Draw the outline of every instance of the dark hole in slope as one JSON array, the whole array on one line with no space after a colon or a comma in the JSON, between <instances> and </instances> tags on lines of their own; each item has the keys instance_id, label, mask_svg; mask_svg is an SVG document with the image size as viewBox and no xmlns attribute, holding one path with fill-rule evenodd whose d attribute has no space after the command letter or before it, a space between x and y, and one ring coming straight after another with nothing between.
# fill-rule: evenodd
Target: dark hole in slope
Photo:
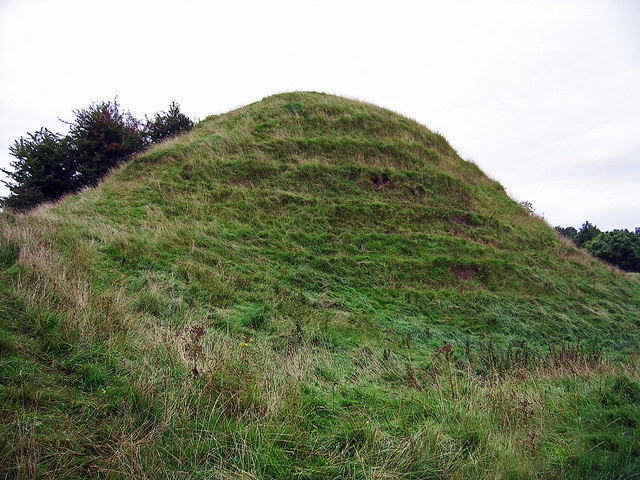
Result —
<instances>
[{"instance_id":1,"label":"dark hole in slope","mask_svg":"<svg viewBox=\"0 0 640 480\"><path fill-rule=\"evenodd\" d=\"M473 265L457 265L452 268L452 272L456 279L460 281L466 281L474 279L481 271L480 267Z\"/></svg>"},{"instance_id":2,"label":"dark hole in slope","mask_svg":"<svg viewBox=\"0 0 640 480\"><path fill-rule=\"evenodd\" d=\"M465 214L463 214L453 213L452 218L452 219L456 224L461 225L471 225L472 223L471 219L470 219L469 215Z\"/></svg>"},{"instance_id":3,"label":"dark hole in slope","mask_svg":"<svg viewBox=\"0 0 640 480\"><path fill-rule=\"evenodd\" d=\"M373 184L378 188L380 188L387 185L391 183L391 181L387 175L385 174L380 174L382 175L375 176L372 180Z\"/></svg>"}]
</instances>

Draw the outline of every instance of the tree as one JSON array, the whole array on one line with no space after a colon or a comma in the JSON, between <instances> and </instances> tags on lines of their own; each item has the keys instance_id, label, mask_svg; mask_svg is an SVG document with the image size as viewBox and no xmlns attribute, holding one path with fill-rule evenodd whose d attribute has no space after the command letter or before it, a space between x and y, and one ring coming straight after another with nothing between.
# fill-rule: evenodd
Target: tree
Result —
<instances>
[{"instance_id":1,"label":"tree","mask_svg":"<svg viewBox=\"0 0 640 480\"><path fill-rule=\"evenodd\" d=\"M626 230L614 230L610 232L602 233L585 244L585 248L595 256L614 265L624 270L640 272L640 235L630 232Z\"/></svg>"},{"instance_id":2,"label":"tree","mask_svg":"<svg viewBox=\"0 0 640 480\"><path fill-rule=\"evenodd\" d=\"M146 147L150 141L157 142L193 128L193 121L180 112L179 103L171 102L168 112L158 112L152 122L148 120L144 126L128 112L121 111L119 104L115 101L93 103L86 109L74 111L75 121L66 123L71 127L68 135L64 137L45 128L16 141L9 153L18 159L10 164L14 171L1 169L11 180L2 182L12 190L8 197L0 198L0 205L20 210L25 210L46 201L54 200L65 194L94 185L111 169Z\"/></svg>"},{"instance_id":3,"label":"tree","mask_svg":"<svg viewBox=\"0 0 640 480\"><path fill-rule=\"evenodd\" d=\"M592 224L588 221L585 221L580 230L575 236L574 239L575 243L579 246L583 246L587 243L595 238L602 233L596 226Z\"/></svg>"},{"instance_id":4,"label":"tree","mask_svg":"<svg viewBox=\"0 0 640 480\"><path fill-rule=\"evenodd\" d=\"M18 160L11 162L12 171L1 169L11 180L2 182L12 191L9 196L1 199L2 206L18 210L26 210L44 202L54 200L77 189L79 185L76 170L75 160L70 154L70 147L67 138L51 132L44 127L38 131L15 141L14 145L9 148L10 154Z\"/></svg>"},{"instance_id":5,"label":"tree","mask_svg":"<svg viewBox=\"0 0 640 480\"><path fill-rule=\"evenodd\" d=\"M77 162L78 170L78 178L81 186L93 186L111 169L131 155L144 149L147 143L139 121L128 112L121 112L119 104L116 100L91 104L87 109L74 111L76 118L71 127L69 134L71 153Z\"/></svg>"},{"instance_id":6,"label":"tree","mask_svg":"<svg viewBox=\"0 0 640 480\"><path fill-rule=\"evenodd\" d=\"M156 143L160 142L181 133L191 130L194 125L193 121L181 112L178 102L172 101L167 112L163 111L156 113L153 120L147 120L146 127L147 134L151 142Z\"/></svg>"},{"instance_id":7,"label":"tree","mask_svg":"<svg viewBox=\"0 0 640 480\"><path fill-rule=\"evenodd\" d=\"M572 226L563 228L564 227L556 226L555 229L559 234L571 240L575 241L575 238L578 233L578 231L573 227Z\"/></svg>"}]
</instances>

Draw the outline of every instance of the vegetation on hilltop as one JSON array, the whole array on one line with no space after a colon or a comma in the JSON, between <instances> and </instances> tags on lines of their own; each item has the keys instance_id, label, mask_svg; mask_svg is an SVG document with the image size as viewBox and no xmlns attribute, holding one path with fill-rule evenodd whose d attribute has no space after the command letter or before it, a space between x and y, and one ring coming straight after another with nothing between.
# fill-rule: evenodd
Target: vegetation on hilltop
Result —
<instances>
[{"instance_id":1,"label":"vegetation on hilltop","mask_svg":"<svg viewBox=\"0 0 640 480\"><path fill-rule=\"evenodd\" d=\"M146 124L135 118L128 112L121 111L120 105L115 100L95 103L86 108L74 111L76 118L70 125L70 132L65 136L51 132L45 128L16 140L9 153L17 159L11 165L12 170L1 169L9 178L4 184L10 188L11 195L0 199L1 206L21 211L26 211L44 202L56 200L63 196L97 184L110 170L126 160L133 154L142 151L150 145L187 131L193 127L193 122L180 112L178 103L172 102L168 112L157 112L153 120L147 120Z\"/></svg>"},{"instance_id":2,"label":"vegetation on hilltop","mask_svg":"<svg viewBox=\"0 0 640 480\"><path fill-rule=\"evenodd\" d=\"M586 220L579 231L572 227L555 227L559 233L573 241L576 245L584 248L596 257L626 271L636 272L640 272L640 227L636 228L634 233L627 230L615 230L607 232L602 232L594 225Z\"/></svg>"},{"instance_id":3,"label":"vegetation on hilltop","mask_svg":"<svg viewBox=\"0 0 640 480\"><path fill-rule=\"evenodd\" d=\"M6 212L0 216L0 471L9 478L209 478L250 479L405 478L464 479L628 478L640 472L640 360L640 281L592 258L520 206L474 164L461 159L441 135L386 109L329 95L299 92L273 96L234 111L205 119L186 134L154 146L105 178L99 185L22 215Z\"/></svg>"}]
</instances>

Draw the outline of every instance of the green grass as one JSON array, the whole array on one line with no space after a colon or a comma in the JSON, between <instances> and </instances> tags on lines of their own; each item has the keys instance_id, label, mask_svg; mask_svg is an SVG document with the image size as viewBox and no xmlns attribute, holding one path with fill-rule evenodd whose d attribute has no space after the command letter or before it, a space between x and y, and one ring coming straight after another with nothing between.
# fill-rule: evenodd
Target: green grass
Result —
<instances>
[{"instance_id":1,"label":"green grass","mask_svg":"<svg viewBox=\"0 0 640 480\"><path fill-rule=\"evenodd\" d=\"M5 212L0 218L0 435L0 472L7 478L489 478L627 478L640 471L638 430L640 396L640 282L600 263L557 236L544 221L527 213L475 165L460 159L442 136L386 109L318 93L288 93L201 122L191 133L159 145L114 172L97 187L21 216Z\"/></svg>"}]
</instances>

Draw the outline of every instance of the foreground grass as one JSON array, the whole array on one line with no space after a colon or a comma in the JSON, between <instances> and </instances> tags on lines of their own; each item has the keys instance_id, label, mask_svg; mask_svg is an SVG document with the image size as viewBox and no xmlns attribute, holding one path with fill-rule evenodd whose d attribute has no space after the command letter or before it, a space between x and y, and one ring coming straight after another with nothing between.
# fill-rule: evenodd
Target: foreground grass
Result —
<instances>
[{"instance_id":1,"label":"foreground grass","mask_svg":"<svg viewBox=\"0 0 640 480\"><path fill-rule=\"evenodd\" d=\"M510 352L479 345L467 352L444 348L430 352L418 361L412 359L410 349L380 350L373 346L349 350L329 348L293 331L288 338L232 335L219 328L196 325L175 332L175 345L190 367L150 364L137 342L100 342L83 338L48 314L5 301L3 310L16 321L3 326L1 403L3 473L10 478L76 478L82 476L117 478L624 478L638 472L640 453L637 424L640 417L640 364L636 356L625 362L604 360L596 352L563 346L541 356L516 345Z\"/></svg>"},{"instance_id":2,"label":"foreground grass","mask_svg":"<svg viewBox=\"0 0 640 480\"><path fill-rule=\"evenodd\" d=\"M132 161L97 188L22 216L3 215L0 221L0 318L0 471L8 478L623 478L639 473L640 384L638 355L640 283L595 261L559 238L543 221L527 214L473 164L460 160L443 138L408 120L373 106L317 94L286 94L204 121L190 134L167 143Z\"/></svg>"}]
</instances>

